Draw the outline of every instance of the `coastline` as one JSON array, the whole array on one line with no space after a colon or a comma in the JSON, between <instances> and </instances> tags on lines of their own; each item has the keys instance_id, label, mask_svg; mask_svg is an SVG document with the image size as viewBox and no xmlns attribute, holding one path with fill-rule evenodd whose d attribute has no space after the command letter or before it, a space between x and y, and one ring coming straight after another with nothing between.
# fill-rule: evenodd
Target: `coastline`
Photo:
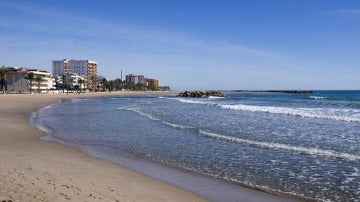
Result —
<instances>
[{"instance_id":1,"label":"coastline","mask_svg":"<svg viewBox=\"0 0 360 202\"><path fill-rule=\"evenodd\" d=\"M62 98L93 97L116 95L126 95L130 93L102 93L58 95L0 95L0 120L1 124L0 141L0 200L25 201L137 201L206 201L193 193L186 191L131 170L123 168L117 164L91 157L86 153L58 143L44 141L39 138L46 133L30 125L28 114L53 103L59 102Z\"/></svg>"},{"instance_id":2,"label":"coastline","mask_svg":"<svg viewBox=\"0 0 360 202\"><path fill-rule=\"evenodd\" d=\"M187 191L178 187L182 186L165 180L153 178L140 173L132 168L126 168L117 164L94 157L89 156L88 152L82 152L78 149L54 142L44 141L40 139L46 133L30 125L28 114L48 105L58 102L65 98L96 97L122 95L131 95L148 94L153 92L114 92L110 93L65 94L5 95L0 95L0 120L2 124L2 130L0 134L0 200L27 201L92 201L96 200L119 201L206 201L190 191L198 192L193 190ZM240 201L254 201L270 199L275 201L272 195L257 191L242 188Z\"/></svg>"}]
</instances>

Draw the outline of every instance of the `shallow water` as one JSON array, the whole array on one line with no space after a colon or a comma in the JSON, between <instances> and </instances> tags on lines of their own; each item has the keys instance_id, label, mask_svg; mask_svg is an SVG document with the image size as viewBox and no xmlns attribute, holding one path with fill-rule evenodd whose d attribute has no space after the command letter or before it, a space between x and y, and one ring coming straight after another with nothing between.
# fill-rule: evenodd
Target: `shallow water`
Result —
<instances>
[{"instance_id":1,"label":"shallow water","mask_svg":"<svg viewBox=\"0 0 360 202\"><path fill-rule=\"evenodd\" d=\"M68 144L85 145L95 151L101 148L111 148L170 166L188 170L226 180L248 185L253 187L317 199L336 201L359 201L360 188L360 91L319 91L314 94L254 93L228 94L227 98L186 98L150 96L137 96L87 99L76 99L66 103L59 103L43 109L31 118L33 123L48 130L51 138Z\"/></svg>"}]
</instances>

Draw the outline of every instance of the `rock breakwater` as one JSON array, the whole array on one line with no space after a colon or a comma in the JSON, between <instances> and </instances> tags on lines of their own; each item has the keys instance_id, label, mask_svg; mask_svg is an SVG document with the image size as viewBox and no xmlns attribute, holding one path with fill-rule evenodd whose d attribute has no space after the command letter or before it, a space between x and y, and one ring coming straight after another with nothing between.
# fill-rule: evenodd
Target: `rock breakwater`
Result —
<instances>
[{"instance_id":1,"label":"rock breakwater","mask_svg":"<svg viewBox=\"0 0 360 202\"><path fill-rule=\"evenodd\" d=\"M221 92L217 91L183 91L185 92L180 92L178 95L178 97L208 97L212 96L217 97L225 97L225 94Z\"/></svg>"}]
</instances>

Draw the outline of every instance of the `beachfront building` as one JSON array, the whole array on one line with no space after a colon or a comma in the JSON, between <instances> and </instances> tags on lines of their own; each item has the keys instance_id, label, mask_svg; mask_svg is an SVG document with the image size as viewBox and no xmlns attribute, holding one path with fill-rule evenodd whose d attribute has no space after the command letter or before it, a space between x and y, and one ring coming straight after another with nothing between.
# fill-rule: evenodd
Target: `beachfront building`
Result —
<instances>
[{"instance_id":1,"label":"beachfront building","mask_svg":"<svg viewBox=\"0 0 360 202\"><path fill-rule=\"evenodd\" d=\"M10 73L7 78L7 92L10 93L20 93L39 92L43 92L41 93L47 92L50 90L55 89L55 80L49 72L43 71L37 69L19 68L15 67L11 67L10 69L9 67ZM38 82L34 80L31 86L29 81L25 77L31 72L36 76L34 77L41 76L42 80Z\"/></svg>"},{"instance_id":2,"label":"beachfront building","mask_svg":"<svg viewBox=\"0 0 360 202\"><path fill-rule=\"evenodd\" d=\"M62 59L64 60L53 61L53 72L54 76L73 75L78 75L84 77L84 80L86 80L86 86L91 89L93 90L96 88L97 78L97 62L88 60L72 60Z\"/></svg>"},{"instance_id":3,"label":"beachfront building","mask_svg":"<svg viewBox=\"0 0 360 202\"><path fill-rule=\"evenodd\" d=\"M52 72L55 77L63 75L68 74L68 60L66 59L62 59L64 60L53 61L52 64Z\"/></svg>"},{"instance_id":4,"label":"beachfront building","mask_svg":"<svg viewBox=\"0 0 360 202\"><path fill-rule=\"evenodd\" d=\"M85 76L76 74L77 73L72 73L74 74L67 74L60 76L56 76L55 78L57 87L59 90L64 89L62 90L69 89L74 89L78 88L78 90L85 89L87 89L87 81Z\"/></svg>"},{"instance_id":5,"label":"beachfront building","mask_svg":"<svg viewBox=\"0 0 360 202\"><path fill-rule=\"evenodd\" d=\"M153 90L159 90L160 86L160 84L159 80L155 79L147 78L146 80L146 84L148 88L148 89Z\"/></svg>"},{"instance_id":6,"label":"beachfront building","mask_svg":"<svg viewBox=\"0 0 360 202\"><path fill-rule=\"evenodd\" d=\"M10 73L9 74L7 77L6 88L8 93L15 93L28 92L30 88L29 89L29 84L25 77L27 75L28 71L28 69L24 68L11 67L9 68L8 68Z\"/></svg>"},{"instance_id":7,"label":"beachfront building","mask_svg":"<svg viewBox=\"0 0 360 202\"><path fill-rule=\"evenodd\" d=\"M77 73L74 73L70 75L71 87L72 88L79 88L80 90L83 89L87 89L88 85L87 86L87 81L85 76L76 74Z\"/></svg>"},{"instance_id":8,"label":"beachfront building","mask_svg":"<svg viewBox=\"0 0 360 202\"><path fill-rule=\"evenodd\" d=\"M142 75L138 75L128 74L130 75L126 75L126 82L127 86L129 89L138 90L159 90L160 88L160 83L158 79L148 78L146 78Z\"/></svg>"},{"instance_id":9,"label":"beachfront building","mask_svg":"<svg viewBox=\"0 0 360 202\"><path fill-rule=\"evenodd\" d=\"M131 83L135 85L142 84L142 85L146 85L146 78L142 75L138 75L128 74L130 75L126 75L126 83Z\"/></svg>"}]
</instances>

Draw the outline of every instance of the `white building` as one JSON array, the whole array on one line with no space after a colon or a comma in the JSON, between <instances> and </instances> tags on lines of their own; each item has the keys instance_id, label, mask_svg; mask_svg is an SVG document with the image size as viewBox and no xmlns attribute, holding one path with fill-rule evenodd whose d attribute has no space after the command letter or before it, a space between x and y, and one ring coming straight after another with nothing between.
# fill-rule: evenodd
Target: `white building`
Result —
<instances>
[{"instance_id":1,"label":"white building","mask_svg":"<svg viewBox=\"0 0 360 202\"><path fill-rule=\"evenodd\" d=\"M95 89L96 84L97 72L97 62L88 60L71 60L63 59L65 60L53 61L53 73L55 76L59 76L67 74L71 75L74 74L81 76L84 76L86 81L87 81L87 86L92 89Z\"/></svg>"},{"instance_id":2,"label":"white building","mask_svg":"<svg viewBox=\"0 0 360 202\"><path fill-rule=\"evenodd\" d=\"M67 88L73 89L74 88L77 86L80 88L78 89L87 89L87 81L85 76L81 76L77 74L73 73L74 74L68 74L65 76L66 80L65 82L64 80L64 76L57 76L56 79L58 83L60 89Z\"/></svg>"},{"instance_id":3,"label":"white building","mask_svg":"<svg viewBox=\"0 0 360 202\"><path fill-rule=\"evenodd\" d=\"M47 92L52 89L55 89L55 80L49 72L34 69L20 68L13 67L8 70L10 70L10 74L8 75L7 82L7 91L10 93L26 93L31 91L32 92ZM41 80L38 82L34 80L30 86L30 82L25 78L31 71L34 75L36 79L37 76L41 76Z\"/></svg>"},{"instance_id":4,"label":"white building","mask_svg":"<svg viewBox=\"0 0 360 202\"><path fill-rule=\"evenodd\" d=\"M39 84L37 81L35 81L33 82L31 88L34 91L46 92L50 90L51 89L55 89L55 84L56 86L55 80L52 76L52 74L48 72L39 70L32 69L28 71L28 73L32 72L36 76L41 76L42 79Z\"/></svg>"}]
</instances>

